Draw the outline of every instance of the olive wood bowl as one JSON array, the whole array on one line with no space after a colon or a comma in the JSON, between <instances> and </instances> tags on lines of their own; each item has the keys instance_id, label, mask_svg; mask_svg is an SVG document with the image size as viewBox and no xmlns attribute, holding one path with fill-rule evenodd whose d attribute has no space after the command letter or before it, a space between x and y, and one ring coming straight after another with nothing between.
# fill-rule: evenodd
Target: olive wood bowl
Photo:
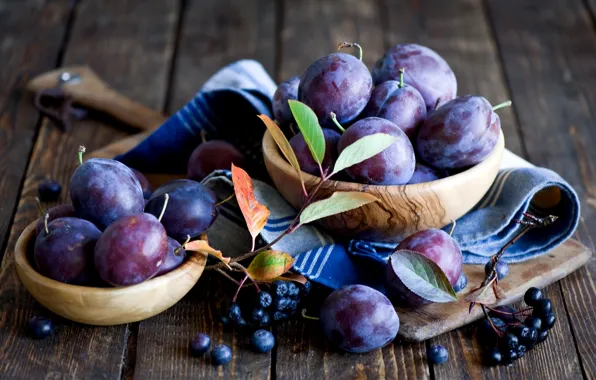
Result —
<instances>
[{"instance_id":1,"label":"olive wood bowl","mask_svg":"<svg viewBox=\"0 0 596 380\"><path fill-rule=\"evenodd\" d=\"M46 277L37 272L29 261L27 252L33 245L36 237L35 233L36 221L30 224L19 237L15 247L15 258L17 274L25 287L37 301L51 311L67 319L86 324L103 326L124 324L143 320L161 313L176 303L189 292L198 281L205 267L207 258L204 254L196 252L188 252L188 256L182 265L170 272L135 285L124 287L90 287L66 284Z\"/></svg>"},{"instance_id":2,"label":"olive wood bowl","mask_svg":"<svg viewBox=\"0 0 596 380\"><path fill-rule=\"evenodd\" d=\"M417 231L430 228L441 228L464 215L474 207L488 191L498 173L504 149L504 137L501 131L496 147L484 161L460 173L441 179L425 183L406 185L380 186L330 180L323 184L317 194L316 199L328 198L333 192L355 191L370 193L380 200L359 208L323 219L319 223L338 237L391 242L397 242ZM270 133L266 132L263 141L263 152L266 168L276 187L290 204L298 210L302 206L306 198L303 193L298 175L282 155ZM309 191L319 182L320 178L303 172L306 189Z\"/></svg>"}]
</instances>

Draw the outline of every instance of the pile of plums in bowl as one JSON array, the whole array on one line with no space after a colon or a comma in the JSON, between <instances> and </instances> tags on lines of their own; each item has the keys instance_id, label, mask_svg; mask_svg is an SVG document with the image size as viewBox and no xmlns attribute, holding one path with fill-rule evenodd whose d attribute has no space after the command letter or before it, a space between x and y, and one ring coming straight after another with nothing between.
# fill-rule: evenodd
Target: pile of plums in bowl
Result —
<instances>
[{"instance_id":1,"label":"pile of plums in bowl","mask_svg":"<svg viewBox=\"0 0 596 380\"><path fill-rule=\"evenodd\" d=\"M58 314L81 322L100 325L122 323L143 319L162 311L183 297L199 279L207 259L202 254L188 253L184 251L184 243L199 237L211 226L218 214L215 196L200 183L187 179L179 179L166 183L152 192L149 184L142 174L115 160L96 158L83 162L81 157L81 163L72 175L69 188L72 205L60 205L50 209L23 233L16 246L17 270L23 283L39 302Z\"/></svg>"},{"instance_id":2,"label":"pile of plums in bowl","mask_svg":"<svg viewBox=\"0 0 596 380\"><path fill-rule=\"evenodd\" d=\"M327 197L334 191L361 191L371 193L383 200L347 213L324 219L323 225L340 235L373 240L399 241L416 231L428 228L440 228L469 211L488 190L497 174L504 145L499 116L494 111L511 103L506 102L493 107L486 98L474 95L457 96L457 83L455 75L445 60L429 48L414 44L399 44L388 50L370 72L360 58L339 51L317 60L299 77L295 77L281 84L274 96L273 109L276 122L286 131L294 131L295 121L287 100L298 100L311 108L317 117L325 138L326 154L322 164L323 170L332 168L339 154L348 146L363 137L384 132L397 140L382 152L341 172L321 186L319 197ZM268 171L280 192L295 207L300 208L305 200L299 185L299 177L281 155L271 135L266 133L263 143L265 161ZM313 158L302 134L297 132L290 140L309 189L319 182L320 168Z\"/></svg>"}]
</instances>

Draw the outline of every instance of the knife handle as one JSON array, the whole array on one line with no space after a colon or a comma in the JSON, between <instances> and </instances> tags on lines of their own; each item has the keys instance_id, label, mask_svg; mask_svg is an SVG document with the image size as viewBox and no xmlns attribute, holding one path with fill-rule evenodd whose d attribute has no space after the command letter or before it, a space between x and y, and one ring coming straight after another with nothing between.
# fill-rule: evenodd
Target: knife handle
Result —
<instances>
[{"instance_id":1,"label":"knife handle","mask_svg":"<svg viewBox=\"0 0 596 380\"><path fill-rule=\"evenodd\" d=\"M72 98L74 103L95 110L103 112L132 127L146 131L152 131L161 125L167 118L159 112L155 111L120 94L113 89L105 82L88 66L74 66L61 68L39 75L26 84L28 90L35 92L60 86L66 94ZM62 73L69 73L71 77L79 77L69 81L60 81Z\"/></svg>"}]
</instances>

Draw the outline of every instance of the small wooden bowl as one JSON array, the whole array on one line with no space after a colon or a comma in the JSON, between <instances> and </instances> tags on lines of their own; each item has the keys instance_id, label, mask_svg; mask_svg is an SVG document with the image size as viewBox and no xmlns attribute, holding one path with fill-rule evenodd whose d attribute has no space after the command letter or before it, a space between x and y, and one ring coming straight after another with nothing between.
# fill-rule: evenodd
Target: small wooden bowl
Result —
<instances>
[{"instance_id":1,"label":"small wooden bowl","mask_svg":"<svg viewBox=\"0 0 596 380\"><path fill-rule=\"evenodd\" d=\"M110 288L89 287L66 284L43 276L36 271L28 260L27 253L30 244L34 243L36 222L32 222L21 234L15 246L15 258L17 274L25 287L38 302L53 312L67 319L85 324L105 326L123 324L143 320L161 313L176 303L189 292L199 279L205 267L206 261L205 255L197 252L189 252L189 256L181 266L164 275L156 277L139 284L126 287Z\"/></svg>"},{"instance_id":2,"label":"small wooden bowl","mask_svg":"<svg viewBox=\"0 0 596 380\"><path fill-rule=\"evenodd\" d=\"M441 228L462 216L474 207L486 193L492 184L499 170L502 155L504 151L504 137L502 131L498 141L492 152L484 161L465 171L439 180L420 184L389 186L380 186L330 180L322 185L317 195L317 199L326 198L334 192L351 191L365 192L376 196L381 201L371 203L363 207L323 219L320 223L337 236L378 241L397 242L417 231L430 228ZM282 155L270 133L266 132L263 141L263 155L268 172L276 186L286 200L296 209L300 208L305 200L298 175ZM303 172L306 187L309 191L319 182L319 178Z\"/></svg>"}]
</instances>

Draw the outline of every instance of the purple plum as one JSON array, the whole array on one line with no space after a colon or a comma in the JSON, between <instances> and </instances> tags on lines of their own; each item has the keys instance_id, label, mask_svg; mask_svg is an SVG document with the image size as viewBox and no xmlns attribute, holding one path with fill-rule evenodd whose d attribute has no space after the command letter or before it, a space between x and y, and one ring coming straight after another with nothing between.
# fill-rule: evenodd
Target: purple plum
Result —
<instances>
[{"instance_id":1,"label":"purple plum","mask_svg":"<svg viewBox=\"0 0 596 380\"><path fill-rule=\"evenodd\" d=\"M339 154L348 146L365 136L380 133L385 133L398 138L395 142L382 152L360 163L347 168L346 171L353 179L361 183L379 185L395 185L406 184L410 179L414 172L416 162L414 152L411 142L402 130L394 124L388 120L376 117L369 117L358 121L348 128L341 137L338 146Z\"/></svg>"},{"instance_id":2,"label":"purple plum","mask_svg":"<svg viewBox=\"0 0 596 380\"><path fill-rule=\"evenodd\" d=\"M137 178L130 168L115 160L99 158L94 158L86 161L75 170L70 182L70 196L78 217L89 220L101 229L105 229L108 225L125 216L140 213L144 210L143 190Z\"/></svg>"},{"instance_id":3,"label":"purple plum","mask_svg":"<svg viewBox=\"0 0 596 380\"><path fill-rule=\"evenodd\" d=\"M161 221L163 224L169 236L180 242L185 241L188 235L192 238L197 236L209 228L214 221L218 214L213 194L205 187L196 181L185 179L181 179L171 181L161 186L155 190L146 207L146 212L159 216L162 210L166 192L169 196L169 200L165 212Z\"/></svg>"},{"instance_id":4,"label":"purple plum","mask_svg":"<svg viewBox=\"0 0 596 380\"><path fill-rule=\"evenodd\" d=\"M75 285L92 285L98 282L99 277L93 263L94 249L96 244L102 232L92 223L83 219L72 217L61 217L49 222L46 230L44 226L35 241L34 254L35 263L39 273L54 280Z\"/></svg>"},{"instance_id":5,"label":"purple plum","mask_svg":"<svg viewBox=\"0 0 596 380\"><path fill-rule=\"evenodd\" d=\"M485 159L491 152L497 143L500 132L500 118L493 110L492 106L484 97L468 95L450 101L431 113L421 128L416 143L418 153L422 160L436 168L443 169L455 169L468 167L477 164Z\"/></svg>"},{"instance_id":6,"label":"purple plum","mask_svg":"<svg viewBox=\"0 0 596 380\"><path fill-rule=\"evenodd\" d=\"M292 113L289 107L288 100L296 100L298 97L298 88L301 77L295 76L286 81L281 83L274 94L272 106L273 110L273 114L276 121L282 128L288 126L295 121L294 120Z\"/></svg>"},{"instance_id":7,"label":"purple plum","mask_svg":"<svg viewBox=\"0 0 596 380\"><path fill-rule=\"evenodd\" d=\"M427 229L415 233L406 238L397 246L396 250L408 250L417 252L428 258L437 264L445 274L451 285L455 285L459 279L462 272L462 264L463 260L461 251L457 243L450 235L439 229ZM401 304L411 306L416 306L430 302L410 291L403 283L396 274L390 258L386 268L387 287L390 295L394 297Z\"/></svg>"},{"instance_id":8,"label":"purple plum","mask_svg":"<svg viewBox=\"0 0 596 380\"><path fill-rule=\"evenodd\" d=\"M320 310L320 320L324 333L329 340L343 350L356 353L368 352L382 347L393 341L399 331L399 318L393 306L387 297L375 289L362 285L348 285L332 292L324 302Z\"/></svg>"},{"instance_id":9,"label":"purple plum","mask_svg":"<svg viewBox=\"0 0 596 380\"><path fill-rule=\"evenodd\" d=\"M134 215L126 216L109 225L95 244L94 259L95 266L104 281L115 286L124 286L138 284L154 276L165 261L168 247L168 242L165 229L156 217L147 213L140 213Z\"/></svg>"},{"instance_id":10,"label":"purple plum","mask_svg":"<svg viewBox=\"0 0 596 380\"><path fill-rule=\"evenodd\" d=\"M373 91L369 102L362 115L366 117L373 116L387 119L396 125L405 132L412 142L415 142L415 137L419 128L426 118L427 111L424 100L418 91L412 86L396 81L391 80L382 83L375 87Z\"/></svg>"},{"instance_id":11,"label":"purple plum","mask_svg":"<svg viewBox=\"0 0 596 380\"><path fill-rule=\"evenodd\" d=\"M153 191L150 183L144 174L137 170L133 168L130 168L135 175L138 180L143 192L143 196L145 200L150 198Z\"/></svg>"},{"instance_id":12,"label":"purple plum","mask_svg":"<svg viewBox=\"0 0 596 380\"><path fill-rule=\"evenodd\" d=\"M320 175L319 167L313 158L311 153L303 137L302 133L299 133L290 139L290 144L296 156L302 171L314 175ZM334 130L326 128L322 128L325 141L325 155L321 166L324 170L330 168L332 169L338 156L337 150L337 146L341 136L339 133Z\"/></svg>"},{"instance_id":13,"label":"purple plum","mask_svg":"<svg viewBox=\"0 0 596 380\"><path fill-rule=\"evenodd\" d=\"M413 184L429 182L440 179L444 177L439 171L435 169L425 165L419 162L416 162L415 169L414 173L408 183L409 184Z\"/></svg>"},{"instance_id":14,"label":"purple plum","mask_svg":"<svg viewBox=\"0 0 596 380\"><path fill-rule=\"evenodd\" d=\"M64 217L75 217L75 211L74 207L70 204L61 204L63 205L58 205L47 210L46 212L49 216L48 223L56 219ZM39 219L36 225L36 235L38 235L44 227L45 213Z\"/></svg>"},{"instance_id":15,"label":"purple plum","mask_svg":"<svg viewBox=\"0 0 596 380\"><path fill-rule=\"evenodd\" d=\"M322 127L332 127L334 124L329 114L334 111L340 124L347 124L356 118L362 111L370 99L372 88L372 80L371 75L364 63L354 56L343 53L334 53L317 60L307 69L300 79L298 94L298 99L314 110Z\"/></svg>"},{"instance_id":16,"label":"purple plum","mask_svg":"<svg viewBox=\"0 0 596 380\"><path fill-rule=\"evenodd\" d=\"M245 157L235 146L228 142L223 140L210 140L199 145L195 148L190 157L187 166L187 177L198 182L216 170L231 170L232 163L237 166L242 167L245 165Z\"/></svg>"},{"instance_id":17,"label":"purple plum","mask_svg":"<svg viewBox=\"0 0 596 380\"><path fill-rule=\"evenodd\" d=\"M168 236L168 247L165 259L155 276L159 276L167 273L171 271L181 265L184 261L186 257L186 252L176 240ZM178 249L178 253L174 252Z\"/></svg>"},{"instance_id":18,"label":"purple plum","mask_svg":"<svg viewBox=\"0 0 596 380\"><path fill-rule=\"evenodd\" d=\"M372 71L375 86L389 80L400 80L400 68L405 70L404 81L418 90L424 99L428 111L434 110L436 106L455 98L457 91L457 83L456 78L451 68L441 56L429 48L415 44L399 44L387 50L385 54L376 64Z\"/></svg>"}]
</instances>

